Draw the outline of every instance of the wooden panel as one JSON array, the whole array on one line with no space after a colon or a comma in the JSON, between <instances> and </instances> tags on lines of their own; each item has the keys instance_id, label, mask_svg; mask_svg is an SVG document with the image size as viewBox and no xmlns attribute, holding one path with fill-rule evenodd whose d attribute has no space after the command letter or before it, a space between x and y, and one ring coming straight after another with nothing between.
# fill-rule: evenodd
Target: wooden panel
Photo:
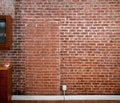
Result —
<instances>
[{"instance_id":1,"label":"wooden panel","mask_svg":"<svg viewBox=\"0 0 120 103\"><path fill-rule=\"evenodd\" d=\"M4 70L0 70L0 103L11 103L11 68Z\"/></svg>"},{"instance_id":2,"label":"wooden panel","mask_svg":"<svg viewBox=\"0 0 120 103\"><path fill-rule=\"evenodd\" d=\"M7 77L7 71L5 70L6 71L0 70L0 77L3 77L1 78L6 77Z\"/></svg>"},{"instance_id":3,"label":"wooden panel","mask_svg":"<svg viewBox=\"0 0 120 103\"><path fill-rule=\"evenodd\" d=\"M7 85L7 79L5 78L1 78L0 76L0 88L6 87Z\"/></svg>"},{"instance_id":4,"label":"wooden panel","mask_svg":"<svg viewBox=\"0 0 120 103\"><path fill-rule=\"evenodd\" d=\"M120 101L113 101L107 100L109 101L105 101L99 100L101 101L97 101L93 100L95 101L90 100L92 101L14 101L11 103L120 103Z\"/></svg>"}]
</instances>

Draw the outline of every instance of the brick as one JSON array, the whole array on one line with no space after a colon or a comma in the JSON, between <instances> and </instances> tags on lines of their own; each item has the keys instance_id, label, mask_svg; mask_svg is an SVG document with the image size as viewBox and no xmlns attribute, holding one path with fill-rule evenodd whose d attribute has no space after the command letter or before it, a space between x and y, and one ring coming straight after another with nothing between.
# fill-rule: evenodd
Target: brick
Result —
<instances>
[{"instance_id":1,"label":"brick","mask_svg":"<svg viewBox=\"0 0 120 103\"><path fill-rule=\"evenodd\" d=\"M65 94L120 94L120 89L119 85L120 81L120 69L119 71L120 63L120 51L120 29L119 10L120 2L117 0L54 0L14 0L0 0L0 14L12 15L13 19L13 49L9 51L6 50L0 51L0 62L5 61L10 61L13 66L12 76L13 80L13 93L15 90L19 90L27 94L62 94L61 85L65 84L69 87Z\"/></svg>"}]
</instances>

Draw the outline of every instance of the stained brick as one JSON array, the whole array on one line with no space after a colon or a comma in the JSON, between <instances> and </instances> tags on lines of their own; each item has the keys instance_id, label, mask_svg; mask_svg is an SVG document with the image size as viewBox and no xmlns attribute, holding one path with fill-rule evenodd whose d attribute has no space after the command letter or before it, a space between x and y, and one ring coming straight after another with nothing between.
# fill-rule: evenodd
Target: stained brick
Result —
<instances>
[{"instance_id":1,"label":"stained brick","mask_svg":"<svg viewBox=\"0 0 120 103\"><path fill-rule=\"evenodd\" d=\"M5 61L10 61L13 66L12 76L13 80L13 93L15 90L19 90L24 93L29 94L62 94L61 85L65 84L69 87L65 94L120 94L120 34L120 16L119 12L120 8L120 4L119 0L0 0L0 14L12 15L13 19L13 49L9 51L5 50L0 51L0 62Z\"/></svg>"}]
</instances>

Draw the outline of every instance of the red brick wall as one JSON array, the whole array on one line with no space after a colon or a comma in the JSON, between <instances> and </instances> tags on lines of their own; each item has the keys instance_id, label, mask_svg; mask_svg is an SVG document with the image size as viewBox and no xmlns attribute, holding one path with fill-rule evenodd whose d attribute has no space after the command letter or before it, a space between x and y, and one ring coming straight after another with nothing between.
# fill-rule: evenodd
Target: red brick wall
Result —
<instances>
[{"instance_id":1,"label":"red brick wall","mask_svg":"<svg viewBox=\"0 0 120 103\"><path fill-rule=\"evenodd\" d=\"M14 0L14 8L16 8L12 11L13 19L13 49L9 51L0 51L0 63L4 60L9 60L13 65L13 91L18 90L27 94L62 94L61 85L66 84L68 87L67 94L120 94L120 12L120 0ZM0 9L1 13L3 13L2 9Z\"/></svg>"}]
</instances>

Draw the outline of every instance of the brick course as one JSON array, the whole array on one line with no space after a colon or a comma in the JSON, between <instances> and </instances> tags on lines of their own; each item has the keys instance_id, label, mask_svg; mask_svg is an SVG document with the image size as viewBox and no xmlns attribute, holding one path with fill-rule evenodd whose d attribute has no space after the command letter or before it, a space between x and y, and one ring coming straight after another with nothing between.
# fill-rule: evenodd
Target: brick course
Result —
<instances>
[{"instance_id":1,"label":"brick course","mask_svg":"<svg viewBox=\"0 0 120 103\"><path fill-rule=\"evenodd\" d=\"M120 94L120 28L120 0L15 0L11 0L12 9L9 15L12 15L13 19L13 49L9 51L0 51L0 61L8 60L12 63L13 67L13 92L18 89L26 94L62 94L61 85L65 84L69 87L65 94ZM3 14L3 6L0 7L0 13ZM3 2L0 2L2 6ZM4 12L7 14L9 12Z\"/></svg>"}]
</instances>

